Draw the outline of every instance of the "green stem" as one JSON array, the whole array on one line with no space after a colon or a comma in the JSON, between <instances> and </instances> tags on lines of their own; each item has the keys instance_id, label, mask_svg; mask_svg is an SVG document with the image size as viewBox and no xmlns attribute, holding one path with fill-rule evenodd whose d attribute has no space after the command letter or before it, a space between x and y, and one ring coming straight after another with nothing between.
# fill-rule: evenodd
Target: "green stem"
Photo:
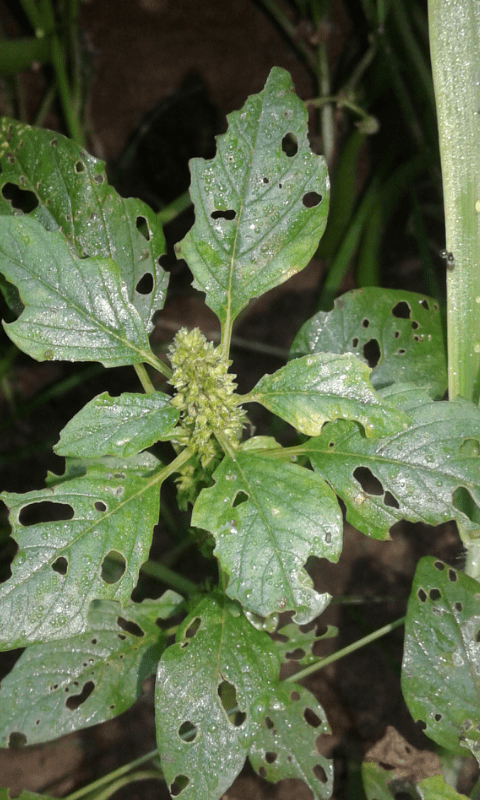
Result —
<instances>
[{"instance_id":1,"label":"green stem","mask_svg":"<svg viewBox=\"0 0 480 800\"><path fill-rule=\"evenodd\" d=\"M343 657L348 655L378 639L389 633L399 626L403 625L405 621L405 616L393 622L388 624L359 640L332 654L321 659L317 662L308 666L296 673L284 679L291 682L298 681L338 660Z\"/></svg>"},{"instance_id":2,"label":"green stem","mask_svg":"<svg viewBox=\"0 0 480 800\"><path fill-rule=\"evenodd\" d=\"M106 775L98 779L92 783L68 795L64 800L79 800L84 797L105 786L113 780L117 779L139 766L146 763L151 760L158 757L158 750L156 749L151 751Z\"/></svg>"},{"instance_id":3,"label":"green stem","mask_svg":"<svg viewBox=\"0 0 480 800\"><path fill-rule=\"evenodd\" d=\"M197 584L180 575L165 565L148 559L141 567L141 573L157 580L170 586L181 594L187 596L191 596L198 593L198 588Z\"/></svg>"},{"instance_id":4,"label":"green stem","mask_svg":"<svg viewBox=\"0 0 480 800\"><path fill-rule=\"evenodd\" d=\"M299 36L296 27L289 19L281 7L277 4L276 0L261 0L262 5L271 15L288 38L294 47L315 75L317 71L317 64L315 55Z\"/></svg>"},{"instance_id":5,"label":"green stem","mask_svg":"<svg viewBox=\"0 0 480 800\"><path fill-rule=\"evenodd\" d=\"M171 221L192 204L189 192L187 191L163 208L157 213L157 217L161 225L164 225Z\"/></svg>"},{"instance_id":6,"label":"green stem","mask_svg":"<svg viewBox=\"0 0 480 800\"><path fill-rule=\"evenodd\" d=\"M163 774L157 770L150 769L152 770L144 770L131 773L110 783L105 790L95 795L94 800L107 800L118 790L131 783L143 780L152 779L163 780Z\"/></svg>"},{"instance_id":7,"label":"green stem","mask_svg":"<svg viewBox=\"0 0 480 800\"><path fill-rule=\"evenodd\" d=\"M152 383L144 365L142 364L133 364L134 368L136 372L140 382L146 394L147 393L151 393L155 391L154 387Z\"/></svg>"},{"instance_id":8,"label":"green stem","mask_svg":"<svg viewBox=\"0 0 480 800\"><path fill-rule=\"evenodd\" d=\"M478 403L480 394L480 150L480 80L479 76L480 52L480 6L477 0L429 0L430 41L439 133L445 209L446 249L453 254L455 265L447 274L448 381L450 400L459 395Z\"/></svg>"}]
</instances>

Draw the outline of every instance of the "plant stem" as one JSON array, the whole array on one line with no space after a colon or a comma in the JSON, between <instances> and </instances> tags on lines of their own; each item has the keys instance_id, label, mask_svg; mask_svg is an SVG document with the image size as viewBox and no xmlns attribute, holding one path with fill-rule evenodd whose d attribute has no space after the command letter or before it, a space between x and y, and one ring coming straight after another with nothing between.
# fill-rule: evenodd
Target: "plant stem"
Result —
<instances>
[{"instance_id":1,"label":"plant stem","mask_svg":"<svg viewBox=\"0 0 480 800\"><path fill-rule=\"evenodd\" d=\"M136 372L140 382L146 394L147 393L151 393L155 391L154 387L152 383L144 365L142 364L133 364L134 368Z\"/></svg>"},{"instance_id":2,"label":"plant stem","mask_svg":"<svg viewBox=\"0 0 480 800\"><path fill-rule=\"evenodd\" d=\"M98 779L92 783L68 795L64 800L78 800L90 794L97 789L99 789L124 775L139 766L155 758L158 758L158 750L155 749L151 751L106 775Z\"/></svg>"},{"instance_id":3,"label":"plant stem","mask_svg":"<svg viewBox=\"0 0 480 800\"><path fill-rule=\"evenodd\" d=\"M161 225L164 225L171 221L192 204L189 192L187 191L163 208L157 213L157 217Z\"/></svg>"},{"instance_id":4,"label":"plant stem","mask_svg":"<svg viewBox=\"0 0 480 800\"><path fill-rule=\"evenodd\" d=\"M137 781L152 779L163 780L163 775L157 770L144 770L129 774L109 784L105 790L95 795L94 800L106 800L118 790L125 786Z\"/></svg>"},{"instance_id":5,"label":"plant stem","mask_svg":"<svg viewBox=\"0 0 480 800\"><path fill-rule=\"evenodd\" d=\"M429 0L429 16L430 42L438 121L445 209L446 249L453 254L455 265L447 276L448 378L450 400L459 395L478 403L480 391L480 150L480 66L480 6L476 0Z\"/></svg>"},{"instance_id":6,"label":"plant stem","mask_svg":"<svg viewBox=\"0 0 480 800\"><path fill-rule=\"evenodd\" d=\"M401 625L405 623L405 616L393 622L388 624L359 640L332 654L321 659L317 662L308 666L296 673L284 679L291 682L300 680L326 666L382 637Z\"/></svg>"}]
</instances>

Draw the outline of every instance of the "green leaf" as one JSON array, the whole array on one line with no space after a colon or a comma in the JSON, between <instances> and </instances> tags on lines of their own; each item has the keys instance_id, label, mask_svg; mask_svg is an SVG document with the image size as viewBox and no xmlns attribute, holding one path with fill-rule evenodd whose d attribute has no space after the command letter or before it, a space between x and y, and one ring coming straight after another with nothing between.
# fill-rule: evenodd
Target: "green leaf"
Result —
<instances>
[{"instance_id":1,"label":"green leaf","mask_svg":"<svg viewBox=\"0 0 480 800\"><path fill-rule=\"evenodd\" d=\"M15 796L15 800L55 800L55 798L43 794L39 794L26 790ZM10 793L8 789L0 788L0 800L11 800Z\"/></svg>"},{"instance_id":2,"label":"green leaf","mask_svg":"<svg viewBox=\"0 0 480 800\"><path fill-rule=\"evenodd\" d=\"M294 610L297 624L306 623L319 614L329 602L329 594L317 594L303 566L310 555L337 562L342 546L342 518L334 493L316 474L295 464L285 463L253 447L236 451L235 461L226 456L213 475L216 485L201 492L193 509L192 525L211 531L216 540L215 554L229 577L227 592L230 597L238 599L245 608L264 617L281 611Z\"/></svg>"},{"instance_id":3,"label":"green leaf","mask_svg":"<svg viewBox=\"0 0 480 800\"><path fill-rule=\"evenodd\" d=\"M421 521L433 525L452 519L456 519L465 531L473 533L477 528L456 505L460 493L467 491L476 504L480 506L480 482L479 459L463 446L466 439L480 441L480 410L473 404L460 398L449 402L433 402L424 392L406 384L400 384L381 393L389 404L394 404L411 418L411 425L405 430L380 439L366 439L355 422L339 421L326 424L320 436L307 442L300 448L309 458L315 470L331 485L346 504L348 521L367 535L380 539L388 538L389 528L399 520Z\"/></svg>"},{"instance_id":4,"label":"green leaf","mask_svg":"<svg viewBox=\"0 0 480 800\"><path fill-rule=\"evenodd\" d=\"M291 350L294 357L323 352L338 353L352 353L374 367L370 377L372 384L377 388L396 383L410 381L426 388L432 397L442 397L447 387L446 355L445 340L441 314L437 301L419 294L395 290L387 290L376 287L366 287L345 293L335 300L333 311L318 313L303 325L294 341Z\"/></svg>"},{"instance_id":5,"label":"green leaf","mask_svg":"<svg viewBox=\"0 0 480 800\"><path fill-rule=\"evenodd\" d=\"M0 691L0 746L7 747L11 733L21 734L28 745L44 742L117 716L131 706L141 694L144 679L155 672L159 658L166 645L166 636L155 623L158 618L165 619L177 611L184 598L168 590L158 601L146 600L139 604L129 603L123 610L116 601L93 601L88 617L88 629L85 633L58 641L30 646L25 650L8 676L3 679Z\"/></svg>"},{"instance_id":6,"label":"green leaf","mask_svg":"<svg viewBox=\"0 0 480 800\"><path fill-rule=\"evenodd\" d=\"M295 623L289 623L276 631L275 645L279 653L284 661L288 661L293 660L297 666L306 666L319 660L317 656L312 652L313 644L326 639L338 637L338 630L335 626L327 625L325 630L318 636L315 628L303 632Z\"/></svg>"},{"instance_id":7,"label":"green leaf","mask_svg":"<svg viewBox=\"0 0 480 800\"><path fill-rule=\"evenodd\" d=\"M451 786L446 783L441 775L437 775L421 780L416 786L422 800L467 800L467 796L459 793Z\"/></svg>"},{"instance_id":8,"label":"green leaf","mask_svg":"<svg viewBox=\"0 0 480 800\"><path fill-rule=\"evenodd\" d=\"M3 325L9 336L22 350L38 360L60 359L65 360L100 361L108 367L139 363L153 360L144 323L130 301L118 267L111 259L96 257L81 259L72 254L61 232L46 232L36 220L25 217L0 217L0 269L8 280L17 286L26 308L15 322Z\"/></svg>"},{"instance_id":9,"label":"green leaf","mask_svg":"<svg viewBox=\"0 0 480 800\"><path fill-rule=\"evenodd\" d=\"M405 628L405 641L402 671L402 692L413 718L421 723L426 734L440 745L461 755L466 755L466 747L478 754L480 749L480 584L475 580L432 557L420 559L415 575L408 604Z\"/></svg>"},{"instance_id":10,"label":"green leaf","mask_svg":"<svg viewBox=\"0 0 480 800\"><path fill-rule=\"evenodd\" d=\"M206 293L206 303L217 315L228 334L233 320L249 301L284 281L305 267L315 251L325 226L328 212L328 176L324 160L311 152L308 140L307 113L304 105L294 93L290 75L276 66L269 75L264 89L260 94L249 97L243 109L228 116L229 126L227 133L217 138L218 152L213 160L194 159L190 162L191 178L190 193L195 206L196 223L178 246L178 254L186 259L195 277L194 286Z\"/></svg>"},{"instance_id":11,"label":"green leaf","mask_svg":"<svg viewBox=\"0 0 480 800\"><path fill-rule=\"evenodd\" d=\"M38 221L47 231L61 230L72 253L82 259L94 256L112 259L117 265L129 299L139 314L148 333L153 328L152 319L154 312L163 307L169 277L159 265L159 259L165 252L165 243L162 230L154 212L144 203L133 198L123 199L107 182L104 162L94 158L73 142L57 133L28 126L5 117L0 124L0 214L9 216L27 214Z\"/></svg>"},{"instance_id":12,"label":"green leaf","mask_svg":"<svg viewBox=\"0 0 480 800\"><path fill-rule=\"evenodd\" d=\"M279 663L268 635L250 626L237 603L213 594L200 602L181 626L175 644L166 649L158 665L156 688L156 719L158 744L164 775L172 793L178 794L178 788L184 786L181 800L218 800L231 784L241 770L265 706L259 701L278 679Z\"/></svg>"},{"instance_id":13,"label":"green leaf","mask_svg":"<svg viewBox=\"0 0 480 800\"><path fill-rule=\"evenodd\" d=\"M161 473L146 472L141 458L138 467L135 457L113 472L100 462L89 466L85 474L50 486L23 494L4 493L0 496L11 510L12 536L20 547L13 561L11 578L0 586L0 649L8 649L80 634L87 630L87 617L90 601L98 599L116 599L124 606L137 582L140 567L148 558L153 528L158 520Z\"/></svg>"},{"instance_id":14,"label":"green leaf","mask_svg":"<svg viewBox=\"0 0 480 800\"><path fill-rule=\"evenodd\" d=\"M169 396L162 393L142 394L124 393L118 397L112 397L106 392L95 397L80 410L69 422L61 432L60 442L53 448L58 455L85 458L93 458L107 455L118 456L129 456L152 445L159 440L168 437L178 420L179 412L171 405Z\"/></svg>"},{"instance_id":15,"label":"green leaf","mask_svg":"<svg viewBox=\"0 0 480 800\"><path fill-rule=\"evenodd\" d=\"M327 800L331 797L333 785L333 762L317 751L316 742L319 736L331 733L323 709L309 691L300 685L290 686L284 684L278 686L266 709L266 713L256 734L249 753L249 759L254 769L263 777L272 782L288 778L296 778L304 781L312 792L314 800Z\"/></svg>"},{"instance_id":16,"label":"green leaf","mask_svg":"<svg viewBox=\"0 0 480 800\"><path fill-rule=\"evenodd\" d=\"M408 418L404 413L384 405L372 387L369 376L370 369L354 356L349 354L339 355L322 353L295 359L274 373L263 376L248 396L247 402L258 402L308 436L320 435L324 422L339 418L356 420L364 426L366 435L376 437L395 432L407 426Z\"/></svg>"},{"instance_id":17,"label":"green leaf","mask_svg":"<svg viewBox=\"0 0 480 800\"><path fill-rule=\"evenodd\" d=\"M383 768L378 764L369 762L363 762L361 768L362 774L363 786L367 800L394 800L394 796L392 791L390 791L389 784L393 779L392 770L387 770Z\"/></svg>"}]
</instances>

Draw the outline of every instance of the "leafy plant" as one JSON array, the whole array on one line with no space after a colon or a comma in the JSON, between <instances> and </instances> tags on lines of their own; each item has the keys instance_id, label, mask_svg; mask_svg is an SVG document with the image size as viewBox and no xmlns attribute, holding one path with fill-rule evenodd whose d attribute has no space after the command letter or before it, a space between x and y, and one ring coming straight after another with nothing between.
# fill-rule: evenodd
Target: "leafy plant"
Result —
<instances>
[{"instance_id":1,"label":"leafy plant","mask_svg":"<svg viewBox=\"0 0 480 800\"><path fill-rule=\"evenodd\" d=\"M336 561L342 550L342 498L347 519L366 535L383 540L398 519L435 523L456 519L466 543L478 530L459 499L465 490L478 506L480 482L477 455L463 443L480 439L480 415L476 405L460 397L442 403L447 381L440 308L435 300L417 294L366 288L343 295L330 313L318 313L302 327L293 345L291 360L274 374L264 376L247 395L237 395L229 354L233 324L248 303L306 266L326 225L329 187L325 163L309 149L305 107L293 93L289 74L275 67L261 93L248 99L242 111L231 114L214 160L191 162L195 224L177 248L194 275L194 284L221 322L221 343L208 342L198 330L180 330L169 348L170 367L149 346L153 315L163 307L168 279L160 264L165 244L156 216L142 202L121 199L106 181L103 164L63 137L4 119L0 128L1 182L16 185L22 198L15 206L0 193L0 261L4 295L20 316L4 326L13 342L35 359L99 361L106 367L133 365L145 392L112 397L106 392L94 398L64 427L54 451L65 458L64 475L48 474L46 488L22 494L3 493L18 550L0 592L0 648L27 648L1 686L0 736L3 746L44 741L118 715L138 698L143 680L156 671L155 707L159 761L153 772L164 778L173 796L220 799L248 759L256 771L273 782L290 776L304 780L317 799L332 796L333 763L318 751L316 741L330 730L322 707L297 680L320 666L311 654L312 638L297 627L316 619L332 598L316 590L306 568L310 556ZM159 509L161 485L175 475L180 507L192 509L191 521L204 548L218 563L218 582L212 587L162 573L173 587L156 600L133 601L132 594L148 556ZM412 594L408 623L423 636L426 610L435 607L439 626L456 607L454 637L468 628L473 662L478 658L475 607L478 583L434 562L430 568L447 576L445 609L422 572ZM272 437L250 435L246 406L257 402L298 431L297 444L284 447ZM473 685L468 704L457 709L443 736L464 752L477 747L478 699ZM417 711L419 657L411 647L405 655L415 681L413 707L431 731L444 728L445 707ZM279 681L280 667L300 643L305 653L302 670L287 681ZM154 371L168 378L170 394L153 390ZM171 442L171 461L157 454L156 442ZM112 776L103 797L116 790L122 777ZM373 370L367 364L373 343L379 350ZM73 794L76 798L100 789L97 785Z\"/></svg>"}]
</instances>

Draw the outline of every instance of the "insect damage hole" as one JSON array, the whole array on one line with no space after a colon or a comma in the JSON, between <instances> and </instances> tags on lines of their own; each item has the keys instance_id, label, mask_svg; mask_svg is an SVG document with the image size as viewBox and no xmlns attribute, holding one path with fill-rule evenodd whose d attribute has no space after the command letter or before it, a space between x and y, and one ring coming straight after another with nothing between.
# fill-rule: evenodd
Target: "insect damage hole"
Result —
<instances>
[{"instance_id":1,"label":"insect damage hole","mask_svg":"<svg viewBox=\"0 0 480 800\"><path fill-rule=\"evenodd\" d=\"M225 210L217 210L211 213L211 218L215 220L220 219L233 220L236 216L236 211L233 209L229 209Z\"/></svg>"},{"instance_id":2,"label":"insect damage hole","mask_svg":"<svg viewBox=\"0 0 480 800\"><path fill-rule=\"evenodd\" d=\"M170 793L174 798L180 795L190 782L188 777L181 774L177 776L169 787Z\"/></svg>"},{"instance_id":3,"label":"insect damage hole","mask_svg":"<svg viewBox=\"0 0 480 800\"><path fill-rule=\"evenodd\" d=\"M88 681L83 687L82 691L79 694L68 697L65 704L68 709L73 711L79 708L79 706L83 704L92 693L95 687L94 681Z\"/></svg>"},{"instance_id":4,"label":"insect damage hole","mask_svg":"<svg viewBox=\"0 0 480 800\"><path fill-rule=\"evenodd\" d=\"M325 771L321 765L318 764L313 767L313 772L315 776L321 783L326 784L327 782L327 776Z\"/></svg>"},{"instance_id":5,"label":"insect damage hole","mask_svg":"<svg viewBox=\"0 0 480 800\"><path fill-rule=\"evenodd\" d=\"M126 560L122 554L115 550L110 550L103 559L101 567L101 577L104 582L111 585L118 582L126 571Z\"/></svg>"},{"instance_id":6,"label":"insect damage hole","mask_svg":"<svg viewBox=\"0 0 480 800\"><path fill-rule=\"evenodd\" d=\"M323 198L320 194L314 191L310 191L303 196L302 201L303 205L307 208L313 208L319 205Z\"/></svg>"},{"instance_id":7,"label":"insect damage hole","mask_svg":"<svg viewBox=\"0 0 480 800\"><path fill-rule=\"evenodd\" d=\"M318 728L321 723L321 719L317 715L317 714L307 707L304 711L303 715L305 720L310 726L314 728Z\"/></svg>"},{"instance_id":8,"label":"insect damage hole","mask_svg":"<svg viewBox=\"0 0 480 800\"><path fill-rule=\"evenodd\" d=\"M408 303L404 301L399 301L392 309L392 315L397 318L409 319L411 315L411 311L410 307Z\"/></svg>"},{"instance_id":9,"label":"insect damage hole","mask_svg":"<svg viewBox=\"0 0 480 800\"><path fill-rule=\"evenodd\" d=\"M362 349L363 355L368 365L371 369L375 368L378 364L380 360L381 356L381 352L379 344L376 339L371 339L367 342L366 342Z\"/></svg>"},{"instance_id":10,"label":"insect damage hole","mask_svg":"<svg viewBox=\"0 0 480 800\"><path fill-rule=\"evenodd\" d=\"M68 504L49 501L40 501L28 505L22 508L19 515L19 521L22 526L26 527L46 522L61 521L66 521L72 519L74 515L73 507Z\"/></svg>"},{"instance_id":11,"label":"insect damage hole","mask_svg":"<svg viewBox=\"0 0 480 800\"><path fill-rule=\"evenodd\" d=\"M52 563L51 568L56 572L62 575L66 575L68 570L68 561L65 557L61 556Z\"/></svg>"},{"instance_id":12,"label":"insect damage hole","mask_svg":"<svg viewBox=\"0 0 480 800\"><path fill-rule=\"evenodd\" d=\"M147 219L143 216L138 216L136 219L136 228L147 241L150 241L151 237L151 233L148 224Z\"/></svg>"},{"instance_id":13,"label":"insect damage hole","mask_svg":"<svg viewBox=\"0 0 480 800\"><path fill-rule=\"evenodd\" d=\"M27 743L27 738L24 733L14 731L10 733L8 743L8 747L12 749L16 749L23 748Z\"/></svg>"},{"instance_id":14,"label":"insect damage hole","mask_svg":"<svg viewBox=\"0 0 480 800\"><path fill-rule=\"evenodd\" d=\"M285 135L282 139L281 147L286 156L290 158L296 155L298 151L298 142L297 138L294 134L290 132Z\"/></svg>"},{"instance_id":15,"label":"insect damage hole","mask_svg":"<svg viewBox=\"0 0 480 800\"><path fill-rule=\"evenodd\" d=\"M188 720L183 722L180 726L178 730L178 735L185 741L191 742L194 741L198 733L198 727Z\"/></svg>"},{"instance_id":16,"label":"insect damage hole","mask_svg":"<svg viewBox=\"0 0 480 800\"><path fill-rule=\"evenodd\" d=\"M223 707L227 715L229 722L236 727L238 727L242 725L246 718L246 714L238 710L237 707L238 706L235 686L228 681L224 680L219 685L217 691Z\"/></svg>"},{"instance_id":17,"label":"insect damage hole","mask_svg":"<svg viewBox=\"0 0 480 800\"><path fill-rule=\"evenodd\" d=\"M362 490L368 494L378 496L383 495L385 490L380 482L367 467L357 467L353 474L354 478L358 481L361 486Z\"/></svg>"},{"instance_id":18,"label":"insect damage hole","mask_svg":"<svg viewBox=\"0 0 480 800\"><path fill-rule=\"evenodd\" d=\"M154 285L153 277L150 272L146 272L140 279L137 283L135 287L135 291L139 294L143 295L147 295L151 293L153 289Z\"/></svg>"},{"instance_id":19,"label":"insect damage hole","mask_svg":"<svg viewBox=\"0 0 480 800\"><path fill-rule=\"evenodd\" d=\"M30 213L40 204L37 196L33 191L22 189L14 183L8 182L2 187L2 196L11 203L12 207L26 214Z\"/></svg>"},{"instance_id":20,"label":"insect damage hole","mask_svg":"<svg viewBox=\"0 0 480 800\"><path fill-rule=\"evenodd\" d=\"M140 637L144 637L144 631L136 623L119 616L117 619L117 625L125 631L135 636Z\"/></svg>"}]
</instances>

